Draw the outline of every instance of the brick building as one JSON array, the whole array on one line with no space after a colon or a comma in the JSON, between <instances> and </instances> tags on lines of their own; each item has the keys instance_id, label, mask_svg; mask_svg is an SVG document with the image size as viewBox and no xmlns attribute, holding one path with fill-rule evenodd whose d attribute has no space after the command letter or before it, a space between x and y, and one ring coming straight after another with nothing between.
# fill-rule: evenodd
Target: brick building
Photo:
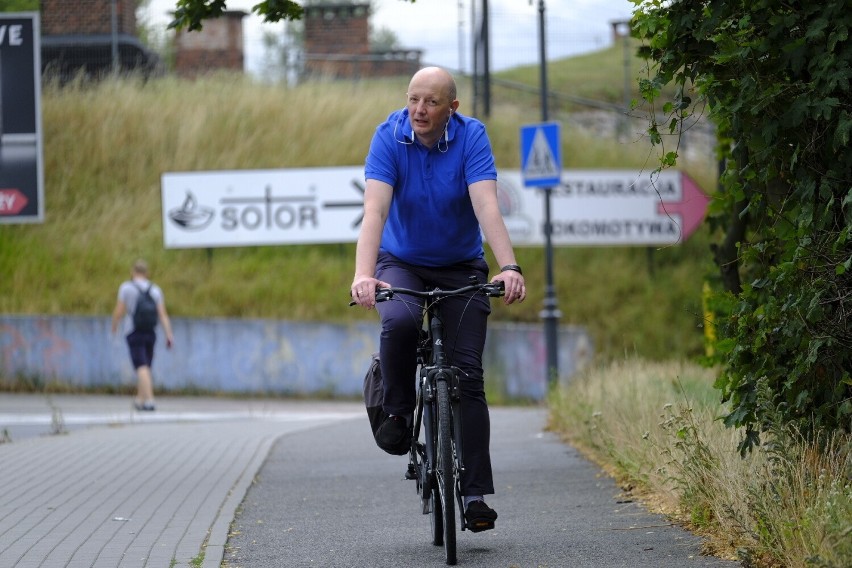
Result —
<instances>
[{"instance_id":1,"label":"brick building","mask_svg":"<svg viewBox=\"0 0 852 568\"><path fill-rule=\"evenodd\" d=\"M47 73L59 75L64 81L81 72L91 77L99 77L114 72L140 71L146 74L162 73L162 65L158 57L137 38L136 0L41 0L42 67ZM371 50L369 42L370 2L334 2L306 4L304 14L304 75L316 77L350 78L410 75L420 69L421 49ZM175 36L175 67L178 74L187 77L218 69L244 71L243 20L247 14L242 11L225 11L221 17L204 21L203 30L190 32L182 29Z\"/></svg>"},{"instance_id":2,"label":"brick building","mask_svg":"<svg viewBox=\"0 0 852 568\"><path fill-rule=\"evenodd\" d=\"M236 10L225 11L221 17L204 21L202 30L196 31L180 30L175 37L175 69L178 74L184 76L194 76L210 71L223 69L242 72L244 68L243 27L242 21L248 13Z\"/></svg>"},{"instance_id":3,"label":"brick building","mask_svg":"<svg viewBox=\"0 0 852 568\"><path fill-rule=\"evenodd\" d=\"M340 3L330 2L307 5L304 9L304 74L310 76L322 76L336 78L349 78L411 75L419 69L422 50L410 49L371 51L369 43L369 23L370 3Z\"/></svg>"},{"instance_id":4,"label":"brick building","mask_svg":"<svg viewBox=\"0 0 852 568\"><path fill-rule=\"evenodd\" d=\"M157 72L160 67L159 57L140 42L136 34L136 0L41 0L41 56L43 71L66 80L81 72L90 77L97 77L113 72L140 71L147 74Z\"/></svg>"},{"instance_id":5,"label":"brick building","mask_svg":"<svg viewBox=\"0 0 852 568\"><path fill-rule=\"evenodd\" d=\"M43 36L55 36L72 34L89 35L107 35L111 33L113 0L41 0L41 32ZM118 35L136 35L136 0L115 0L115 16Z\"/></svg>"}]
</instances>

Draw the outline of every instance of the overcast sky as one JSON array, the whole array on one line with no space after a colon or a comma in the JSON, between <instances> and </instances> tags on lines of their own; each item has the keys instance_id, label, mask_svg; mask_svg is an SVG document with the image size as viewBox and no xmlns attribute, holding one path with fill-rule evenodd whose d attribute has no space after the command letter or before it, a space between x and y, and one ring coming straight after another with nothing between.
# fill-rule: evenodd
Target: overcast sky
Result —
<instances>
[{"instance_id":1,"label":"overcast sky","mask_svg":"<svg viewBox=\"0 0 852 568\"><path fill-rule=\"evenodd\" d=\"M394 33L403 47L423 50L422 62L470 72L472 45L471 34L472 4L480 13L483 0L418 0L414 3L401 0L372 0L371 26L376 30L386 28ZM554 59L601 49L611 44L611 22L629 19L634 4L629 0L544 0L547 59ZM523 64L537 63L539 59L539 13L542 0L488 0L490 16L491 67L495 71ZM244 21L246 61L249 71L258 70L265 50L261 41L264 29L281 34L284 24L264 24L250 10L257 0L227 0L227 9L244 10L250 14ZM143 15L153 24L167 25L175 0L151 0Z\"/></svg>"}]
</instances>

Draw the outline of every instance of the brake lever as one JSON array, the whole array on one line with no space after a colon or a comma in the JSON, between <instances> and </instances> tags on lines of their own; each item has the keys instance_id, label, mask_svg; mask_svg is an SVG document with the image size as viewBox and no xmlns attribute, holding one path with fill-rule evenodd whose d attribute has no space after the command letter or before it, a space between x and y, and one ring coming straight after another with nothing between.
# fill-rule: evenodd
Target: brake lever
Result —
<instances>
[{"instance_id":1,"label":"brake lever","mask_svg":"<svg viewBox=\"0 0 852 568\"><path fill-rule=\"evenodd\" d=\"M484 288L487 295L491 297L500 297L505 295L505 283L502 281L498 281L487 284Z\"/></svg>"},{"instance_id":2,"label":"brake lever","mask_svg":"<svg viewBox=\"0 0 852 568\"><path fill-rule=\"evenodd\" d=\"M376 303L389 300L393 298L394 294L393 290L388 288L377 288L375 296ZM350 307L357 305L356 301L352 300L348 303Z\"/></svg>"},{"instance_id":3,"label":"brake lever","mask_svg":"<svg viewBox=\"0 0 852 568\"><path fill-rule=\"evenodd\" d=\"M375 296L376 303L389 300L393 298L394 294L393 290L389 288L377 288Z\"/></svg>"}]
</instances>

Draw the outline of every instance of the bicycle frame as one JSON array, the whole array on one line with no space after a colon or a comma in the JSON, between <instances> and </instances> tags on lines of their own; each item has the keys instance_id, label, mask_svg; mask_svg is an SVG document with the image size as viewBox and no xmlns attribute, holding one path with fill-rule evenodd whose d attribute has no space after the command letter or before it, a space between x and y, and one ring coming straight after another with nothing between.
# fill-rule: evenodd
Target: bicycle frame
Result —
<instances>
[{"instance_id":1,"label":"bicycle frame","mask_svg":"<svg viewBox=\"0 0 852 568\"><path fill-rule=\"evenodd\" d=\"M444 381L447 385L450 397L452 429L454 448L454 464L457 489L456 493L460 511L463 511L462 497L458 489L460 477L464 470L462 424L458 373L456 369L448 365L443 343L444 334L437 301L427 303L424 312L424 330L430 330L422 336L418 357L420 368L418 405L415 411L417 418L416 423L420 422L420 414L425 415L426 419L423 423L426 443L425 448L431 476L435 476L434 467L437 462L435 454L435 435L435 401L437 381ZM417 439L419 428L415 428L413 440ZM461 514L462 530L467 529Z\"/></svg>"},{"instance_id":2,"label":"bicycle frame","mask_svg":"<svg viewBox=\"0 0 852 568\"><path fill-rule=\"evenodd\" d=\"M459 375L462 371L450 365L444 346L444 331L439 305L442 298L480 292L494 297L503 295L502 281L489 284L476 284L473 276L472 285L455 290L418 291L400 288L377 289L376 302L390 300L394 295L404 293L425 299L422 315L423 319L417 351L417 360L419 368L417 397L412 430L412 441L406 478L417 480L417 491L421 498L422 514L431 514L432 522L433 544L445 546L447 564L456 564L456 509L462 532L468 528L465 520L460 480L465 468L464 462ZM425 441L419 440L422 429Z\"/></svg>"}]
</instances>

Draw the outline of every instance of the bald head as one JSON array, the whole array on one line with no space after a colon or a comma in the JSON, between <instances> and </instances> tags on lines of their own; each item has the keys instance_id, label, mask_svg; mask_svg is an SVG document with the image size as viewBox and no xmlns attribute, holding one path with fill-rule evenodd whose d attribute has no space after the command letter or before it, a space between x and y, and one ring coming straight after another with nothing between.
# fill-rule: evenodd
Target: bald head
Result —
<instances>
[{"instance_id":1,"label":"bald head","mask_svg":"<svg viewBox=\"0 0 852 568\"><path fill-rule=\"evenodd\" d=\"M426 67L418 71L413 75L409 85L409 92L418 87L430 88L433 92L440 93L446 97L449 102L455 101L457 94L456 84L452 75L441 67Z\"/></svg>"}]
</instances>

